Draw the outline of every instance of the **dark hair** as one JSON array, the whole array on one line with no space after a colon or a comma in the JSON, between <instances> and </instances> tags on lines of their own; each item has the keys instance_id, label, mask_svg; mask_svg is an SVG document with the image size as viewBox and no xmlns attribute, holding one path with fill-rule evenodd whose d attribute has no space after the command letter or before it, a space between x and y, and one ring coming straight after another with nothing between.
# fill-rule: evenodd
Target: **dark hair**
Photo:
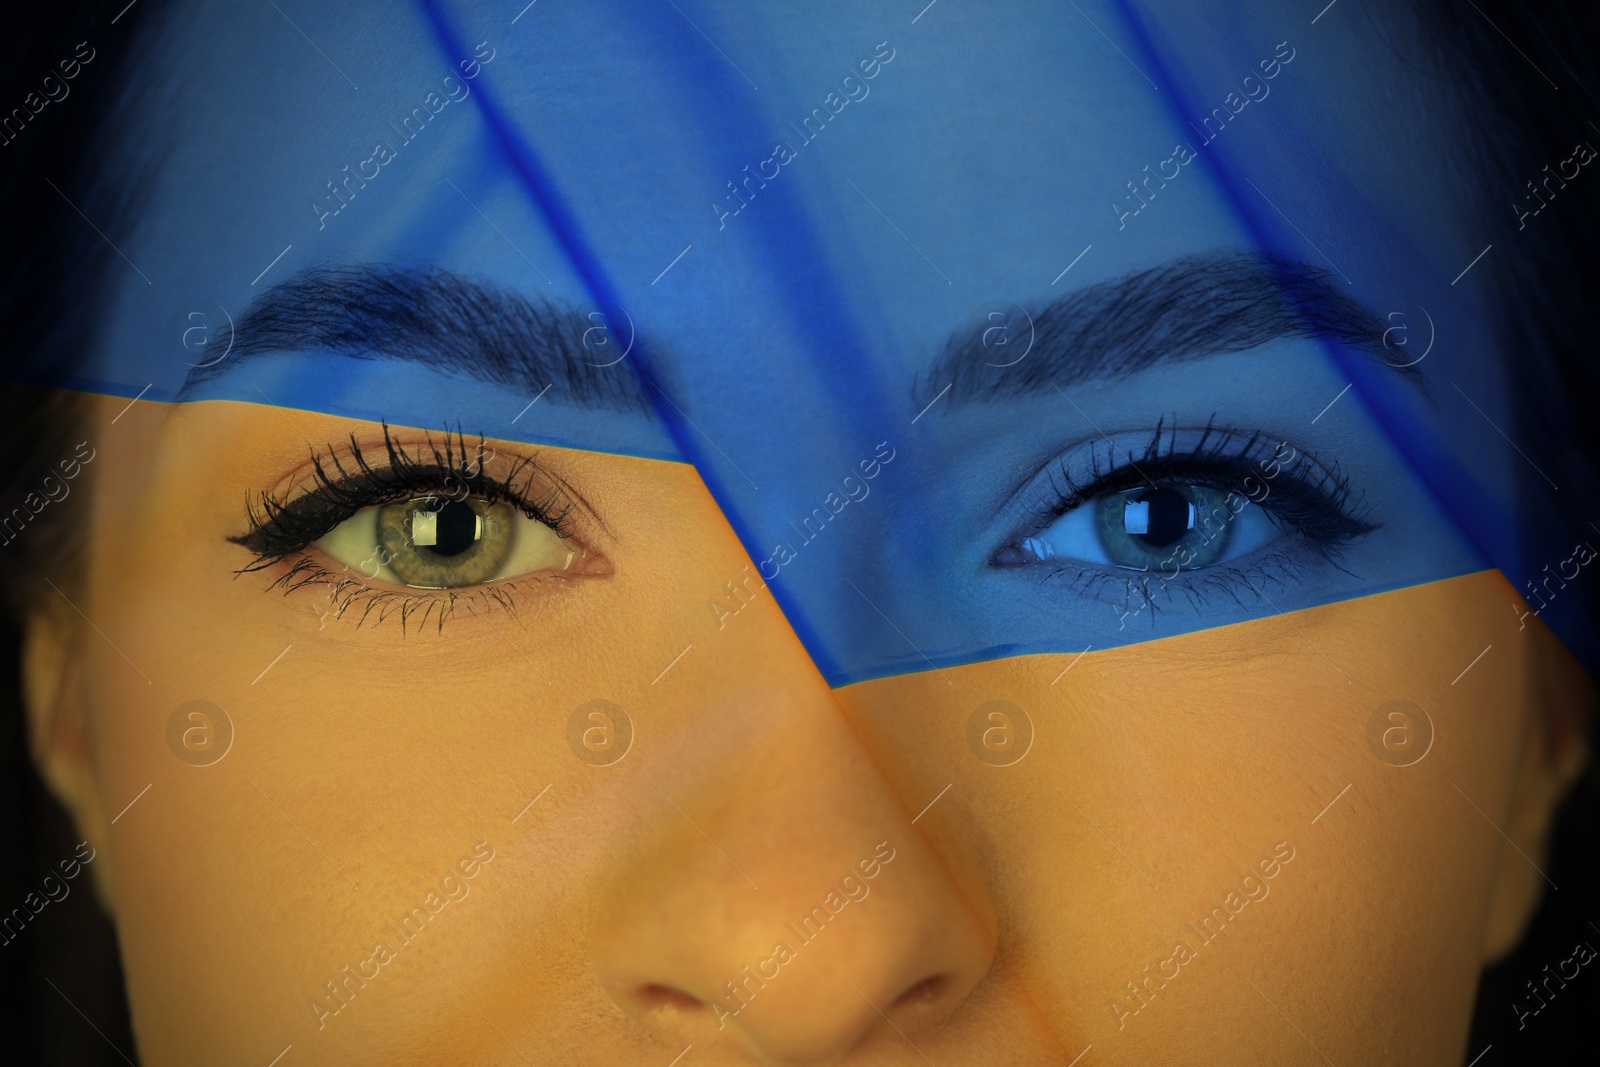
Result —
<instances>
[{"instance_id":1,"label":"dark hair","mask_svg":"<svg viewBox=\"0 0 1600 1067\"><path fill-rule=\"evenodd\" d=\"M73 371L93 340L94 308L106 305L108 259L116 255L77 214L73 204L114 231L129 217L126 196L108 195L93 157L95 138L128 90L128 75L140 53L141 30L151 24L157 5L146 1L121 14L85 0L61 0L8 12L0 44L0 195L7 207L0 224L0 322L6 384L0 387L0 419L10 460L0 468L0 499L8 508L36 483L38 471L70 452L84 403L79 395L46 387ZM13 994L0 999L0 1030L15 1061L43 1065L121 1064L135 1053L115 934L85 878L60 901L49 903L0 949L0 967ZM70 819L32 769L18 683L22 618L43 586L41 574L69 582L78 509L45 509L17 539L0 551L0 766L6 818L0 820L0 852L8 858L0 877L0 907L6 917L41 889L42 879L73 854L77 841ZM78 64L64 98L49 101L36 115L25 103L30 93L47 100L46 76L62 84L63 62ZM74 53L86 41L93 59L81 64Z\"/></svg>"},{"instance_id":2,"label":"dark hair","mask_svg":"<svg viewBox=\"0 0 1600 1067\"><path fill-rule=\"evenodd\" d=\"M0 218L0 324L6 378L23 384L0 386L0 429L7 437L0 477L0 502L10 502L32 487L33 474L71 451L82 403L78 395L44 387L65 382L95 343L115 253L78 212L112 234L127 232L147 183L99 166L101 142L137 93L171 4L147 0L122 8L79 0L57 0L9 11L0 41L0 108L19 106L85 40L96 56L77 73L69 96L40 110L0 111L0 187L7 209ZM1424 48L1394 46L1397 61L1417 64L1465 109L1473 208L1521 197L1524 184L1593 129L1595 94L1582 66L1600 31L1600 4L1550 2L1537 9L1514 1L1415 0L1409 9ZM1517 394L1515 440L1563 486L1573 509L1597 498L1600 373L1592 354L1600 332L1600 302L1594 299L1597 182L1590 180L1563 190L1559 218L1527 235L1523 252L1498 260L1497 323ZM23 937L0 948L0 967L13 975L15 995L0 999L0 1028L15 1059L32 1064L117 1064L134 1054L113 931L82 885ZM1593 761L1558 815L1548 872L1561 891L1548 893L1523 943L1482 978L1467 1057L1495 1048L1480 1067L1500 1062L1589 1062L1588 1007L1600 1007L1600 982L1577 987L1520 1032L1510 1002L1524 995L1524 982L1570 954L1574 940L1600 937L1583 905L1600 897L1596 766ZM0 852L11 858L0 877L0 908L22 900L74 843L70 821L38 780L29 758L21 713L0 714L0 778L13 816L0 820ZM0 549L0 700L16 704L21 620L48 574L71 584L76 511L48 508L22 537ZM1544 504L1523 510L1532 522L1577 529L1589 515L1555 514ZM1571 539L1561 529L1527 530L1531 544ZM1501 223L1484 220L1491 234L1513 219L1509 205ZM1589 620L1600 614L1591 581Z\"/></svg>"},{"instance_id":3,"label":"dark hair","mask_svg":"<svg viewBox=\"0 0 1600 1067\"><path fill-rule=\"evenodd\" d=\"M1600 336L1600 301L1596 300L1599 182L1574 181L1561 188L1555 216L1518 234L1513 208L1550 165L1571 155L1574 143L1600 137L1591 50L1600 38L1600 4L1565 2L1534 5L1508 0L1462 6L1450 0L1421 0L1415 11L1434 49L1430 69L1460 92L1469 125L1464 152L1479 207L1504 205L1502 214L1485 218L1485 229L1497 242L1522 237L1510 256L1496 262L1496 334L1505 351L1517 420L1511 434L1536 465L1562 487L1558 507L1551 508L1543 479L1523 480L1525 544L1570 546L1596 516L1584 510L1600 497L1600 365L1594 356ZM1556 814L1545 873L1558 890L1547 892L1521 943L1481 977L1466 1058L1492 1048L1478 1065L1591 1062L1594 1044L1593 1012L1600 1007L1600 983L1574 984L1531 1019L1518 1014L1538 1006L1527 987L1572 955L1576 941L1600 945L1600 828L1600 761L1592 759ZM1583 618L1591 638L1600 612L1600 592L1592 580L1583 586ZM1593 750L1597 725L1592 710L1580 726Z\"/></svg>"}]
</instances>

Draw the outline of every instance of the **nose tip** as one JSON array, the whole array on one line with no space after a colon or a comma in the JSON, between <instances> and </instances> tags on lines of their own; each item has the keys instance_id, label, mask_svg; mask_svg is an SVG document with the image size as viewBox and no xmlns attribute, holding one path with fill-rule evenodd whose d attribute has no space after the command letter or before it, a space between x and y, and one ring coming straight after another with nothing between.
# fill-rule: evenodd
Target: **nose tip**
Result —
<instances>
[{"instance_id":1,"label":"nose tip","mask_svg":"<svg viewBox=\"0 0 1600 1067\"><path fill-rule=\"evenodd\" d=\"M720 1009L726 1006L728 997L715 998L710 1003L679 988L654 982L645 982L619 990L617 999L628 1001L623 1005L633 1017L641 1020L657 1014L688 1016L707 1012L732 1018L741 1013L744 1008L734 1008L725 1012ZM937 973L915 981L888 1003L888 1010L925 1013L946 998L953 984L953 976ZM732 990L725 990L725 994L731 995L740 989L735 984ZM858 993L870 1004L870 999L858 989Z\"/></svg>"},{"instance_id":2,"label":"nose tip","mask_svg":"<svg viewBox=\"0 0 1600 1067\"><path fill-rule=\"evenodd\" d=\"M770 631L751 626L730 634L773 672L746 674L735 668L706 673L693 705L674 714L695 731L675 736L667 788L640 779L624 787L640 799L626 841L590 892L589 956L595 978L616 1006L664 1046L722 1053L723 1062L819 1067L892 1043L929 1040L988 973L996 953L992 916L939 851L907 818L908 813L795 638L776 615Z\"/></svg>"},{"instance_id":3,"label":"nose tip","mask_svg":"<svg viewBox=\"0 0 1600 1067\"><path fill-rule=\"evenodd\" d=\"M797 989L791 997L771 998L760 1006L748 988L734 987L744 993L742 1007L732 994L698 996L676 987L655 982L634 983L623 989L613 989L613 998L627 1013L664 1042L709 1045L721 1034L733 1043L744 1045L757 1062L783 1067L826 1067L841 1060L881 1028L906 1041L950 1015L974 985L949 972L920 977L896 993L879 997L844 977L837 996L817 996Z\"/></svg>"},{"instance_id":4,"label":"nose tip","mask_svg":"<svg viewBox=\"0 0 1600 1067\"><path fill-rule=\"evenodd\" d=\"M752 1061L786 1067L821 1067L838 1062L853 1050L876 1039L911 1040L949 1017L987 972L993 959L994 941L979 923L962 921L927 900L896 900L898 914L874 916L873 925L813 933L782 924L782 939L766 950L711 943L717 938L711 929L680 930L674 952L633 954L625 963L612 954L605 983L614 1002L665 1044L725 1045L743 1049ZM940 910L946 922L930 922Z\"/></svg>"}]
</instances>

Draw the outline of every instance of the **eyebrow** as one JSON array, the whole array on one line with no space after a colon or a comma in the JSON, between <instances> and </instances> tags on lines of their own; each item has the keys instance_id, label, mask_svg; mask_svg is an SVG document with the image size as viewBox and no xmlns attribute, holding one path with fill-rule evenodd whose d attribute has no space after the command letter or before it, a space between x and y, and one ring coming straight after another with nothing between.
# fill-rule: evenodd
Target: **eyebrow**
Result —
<instances>
[{"instance_id":1,"label":"eyebrow","mask_svg":"<svg viewBox=\"0 0 1600 1067\"><path fill-rule=\"evenodd\" d=\"M1248 350L1279 338L1327 339L1372 356L1426 394L1426 381L1404 356L1385 344L1386 320L1345 293L1328 273L1304 263L1248 252L1222 252L1187 257L1116 279L1086 286L1019 316L1020 307L1006 314L1006 348L994 344L993 319L954 332L928 374L920 376L914 391L922 400L949 386L953 404L1011 400L1094 381L1118 380L1151 368ZM1027 337L1031 317L1032 345L1026 356L1009 365L1018 336Z\"/></svg>"},{"instance_id":2,"label":"eyebrow","mask_svg":"<svg viewBox=\"0 0 1600 1067\"><path fill-rule=\"evenodd\" d=\"M228 373L234 365L274 353L318 351L362 359L392 358L523 390L550 385L551 399L584 408L651 414L652 406L629 362L619 358L628 341L610 334L587 347L588 331L603 329L604 319L562 305L489 286L439 268L424 270L362 264L307 269L260 294L234 324L233 345L224 361L192 369L176 399L183 400L199 385Z\"/></svg>"}]
</instances>

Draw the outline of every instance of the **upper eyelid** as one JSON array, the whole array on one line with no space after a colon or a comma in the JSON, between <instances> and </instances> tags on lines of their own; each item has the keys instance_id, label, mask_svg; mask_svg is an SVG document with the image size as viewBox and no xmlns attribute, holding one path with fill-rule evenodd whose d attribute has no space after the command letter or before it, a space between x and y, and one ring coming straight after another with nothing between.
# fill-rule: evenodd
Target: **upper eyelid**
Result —
<instances>
[{"instance_id":1,"label":"upper eyelid","mask_svg":"<svg viewBox=\"0 0 1600 1067\"><path fill-rule=\"evenodd\" d=\"M1316 461L1302 447L1262 431L1243 430L1211 424L1201 427L1165 426L1165 419L1153 430L1091 435L1054 452L1014 489L1009 503L1013 506L1031 492L1049 483L1062 496L1088 497L1102 491L1096 488L1112 475L1149 468L1170 460L1192 462L1208 458L1235 462L1246 461L1253 456L1271 457L1279 444L1294 448L1297 460L1302 457ZM1070 461L1082 462L1085 456L1093 466L1087 478L1075 479L1065 468ZM1168 450L1158 455L1151 454L1158 447ZM1177 444L1180 435L1192 444Z\"/></svg>"},{"instance_id":2,"label":"upper eyelid","mask_svg":"<svg viewBox=\"0 0 1600 1067\"><path fill-rule=\"evenodd\" d=\"M479 440L494 459L501 450L487 438L473 438L455 431L433 434L423 431L398 434L384 424L379 439L365 441L353 432L340 441L310 446L309 452L293 468L279 476L268 486L257 491L258 496L273 495L281 499L289 499L317 486L315 467L319 459L330 471L336 459L350 465L357 449L377 462L373 466L380 469L388 466L388 449L391 445L419 465L425 465L427 461L424 457L435 448L442 438L453 438L456 442Z\"/></svg>"},{"instance_id":3,"label":"upper eyelid","mask_svg":"<svg viewBox=\"0 0 1600 1067\"><path fill-rule=\"evenodd\" d=\"M1078 497L1067 510L1071 510L1107 493L1133 491L1147 478L1157 484L1181 481L1234 492L1236 487L1202 468L1208 465L1230 468L1227 473L1242 473L1236 483L1241 490L1253 478L1269 490L1258 500L1248 488L1239 494L1259 505L1271 498L1270 483L1297 489L1301 488L1327 496L1317 481L1289 473L1304 453L1277 462L1280 470L1269 475L1259 464L1261 459L1248 452L1231 455L1172 453L1149 463L1141 462L1142 476L1131 464L1109 471L1078 491Z\"/></svg>"},{"instance_id":4,"label":"upper eyelid","mask_svg":"<svg viewBox=\"0 0 1600 1067\"><path fill-rule=\"evenodd\" d=\"M431 434L417 441L392 438L386 425L382 442L364 442L354 436L342 446L318 449L295 470L250 499L246 532L229 538L260 556L252 570L305 548L339 524L362 510L411 495L425 495L432 487L411 474L441 483L452 475L470 480L474 490L496 489L500 497L565 536L574 536L592 550L594 533L611 534L592 507L561 475L531 453L500 449L481 438L470 450L465 435L455 434L456 445L441 446ZM276 546L262 545L263 535L282 533L284 524L307 523ZM399 472L396 482L382 493L360 485L362 478L386 478ZM459 475L456 463L488 456L471 474ZM306 515L319 501L340 517ZM361 499L343 502L330 498L341 492L363 493ZM565 528L565 519L575 515L577 530ZM529 492L536 483L543 488Z\"/></svg>"},{"instance_id":5,"label":"upper eyelid","mask_svg":"<svg viewBox=\"0 0 1600 1067\"><path fill-rule=\"evenodd\" d=\"M503 491L507 497L517 497L521 493L511 480L482 472L464 475L449 467L419 464L412 471L397 474L398 468L377 466L371 468L371 474L380 477L395 476L397 480L386 486L361 486L361 479L368 476L367 472L335 472L327 475L326 482L319 481L308 486L302 481L292 495L281 497L270 493L262 494L262 504L271 499L275 512L291 511L307 500L326 499L329 493L335 491L365 492L360 502L350 501L350 513L413 496L453 496L450 481L457 478L470 496L473 490L494 489ZM531 469L531 465L519 465L518 470ZM336 507L337 501L326 501Z\"/></svg>"}]
</instances>

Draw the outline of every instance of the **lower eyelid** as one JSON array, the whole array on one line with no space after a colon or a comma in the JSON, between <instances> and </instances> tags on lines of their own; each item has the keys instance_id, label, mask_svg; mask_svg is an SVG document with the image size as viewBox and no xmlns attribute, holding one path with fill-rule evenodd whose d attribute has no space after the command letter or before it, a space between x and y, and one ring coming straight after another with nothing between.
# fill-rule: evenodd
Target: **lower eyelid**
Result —
<instances>
[{"instance_id":1,"label":"lower eyelid","mask_svg":"<svg viewBox=\"0 0 1600 1067\"><path fill-rule=\"evenodd\" d=\"M380 585L356 575L352 568L330 569L325 561L308 552L280 561L283 571L266 589L290 596L302 591L325 590L325 595L312 605L311 614L319 620L318 630L323 629L329 616L362 627L398 618L405 633L414 626L442 628L447 619L476 615L491 604L514 616L522 609L517 598L526 599L529 587L548 582L562 582L591 577L607 577L610 573L609 562L591 574L530 574L458 589L423 589L401 585Z\"/></svg>"},{"instance_id":2,"label":"lower eyelid","mask_svg":"<svg viewBox=\"0 0 1600 1067\"><path fill-rule=\"evenodd\" d=\"M1307 575L1311 562L1288 549L1253 558L1240 565L1223 564L1163 582L1160 576L1150 573L1104 568L1079 568L1068 578L1069 568L1060 568L1046 575L1044 582L1065 581L1067 594L1094 600L1109 608L1107 622L1120 619L1123 628L1146 615L1153 626L1157 616L1176 607L1201 612L1217 598L1234 607L1275 606L1268 590L1301 580Z\"/></svg>"}]
</instances>

